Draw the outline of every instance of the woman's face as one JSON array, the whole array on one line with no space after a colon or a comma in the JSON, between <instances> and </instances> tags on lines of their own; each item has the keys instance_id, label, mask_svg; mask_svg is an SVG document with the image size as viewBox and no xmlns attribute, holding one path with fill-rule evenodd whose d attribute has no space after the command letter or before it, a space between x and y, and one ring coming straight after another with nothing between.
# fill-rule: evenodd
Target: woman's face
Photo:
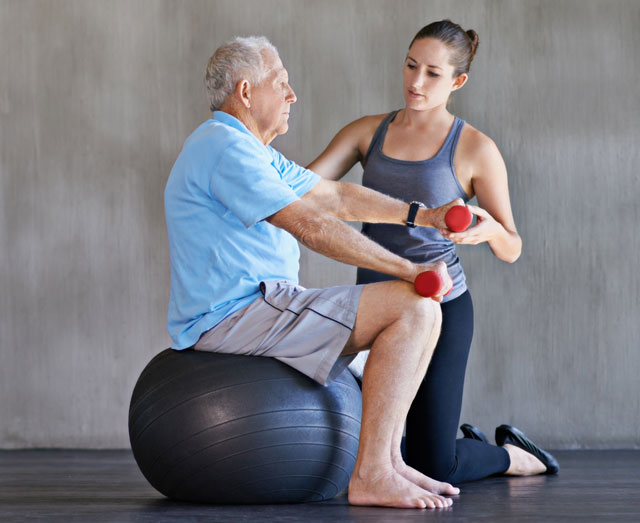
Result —
<instances>
[{"instance_id":1,"label":"woman's face","mask_svg":"<svg viewBox=\"0 0 640 523\"><path fill-rule=\"evenodd\" d=\"M407 108L417 110L428 110L446 104L452 91L460 88L466 81L467 75L463 74L453 79L454 67L449 64L450 54L450 49L446 44L435 38L423 38L414 42L407 54L403 69L403 86L404 96Z\"/></svg>"}]
</instances>

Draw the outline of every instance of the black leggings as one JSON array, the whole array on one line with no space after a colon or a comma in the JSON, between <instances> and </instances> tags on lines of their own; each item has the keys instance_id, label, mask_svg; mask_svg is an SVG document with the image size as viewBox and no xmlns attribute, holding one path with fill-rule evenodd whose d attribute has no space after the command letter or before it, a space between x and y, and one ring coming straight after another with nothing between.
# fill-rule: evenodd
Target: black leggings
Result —
<instances>
[{"instance_id":1,"label":"black leggings","mask_svg":"<svg viewBox=\"0 0 640 523\"><path fill-rule=\"evenodd\" d=\"M466 368L473 332L473 306L470 293L466 291L461 296L442 305L442 331L427 372L408 414L406 430L406 460L408 465L437 480L458 483L475 480L506 471L511 463L507 452L503 448L469 439L456 439L461 409Z\"/></svg>"}]
</instances>

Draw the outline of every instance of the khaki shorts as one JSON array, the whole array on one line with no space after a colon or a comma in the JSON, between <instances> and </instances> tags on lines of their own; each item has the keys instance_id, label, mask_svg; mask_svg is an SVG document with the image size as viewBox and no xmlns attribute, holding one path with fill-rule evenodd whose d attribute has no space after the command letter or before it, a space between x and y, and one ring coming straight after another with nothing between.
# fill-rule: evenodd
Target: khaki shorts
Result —
<instances>
[{"instance_id":1,"label":"khaki shorts","mask_svg":"<svg viewBox=\"0 0 640 523\"><path fill-rule=\"evenodd\" d=\"M287 364L323 385L327 385L346 368L356 355L340 356L354 326L362 288L360 285L337 286L324 289L306 289L289 281L263 281L260 286L263 296L242 309L230 315L210 330L204 333L193 348L197 350L224 353L273 357Z\"/></svg>"}]
</instances>

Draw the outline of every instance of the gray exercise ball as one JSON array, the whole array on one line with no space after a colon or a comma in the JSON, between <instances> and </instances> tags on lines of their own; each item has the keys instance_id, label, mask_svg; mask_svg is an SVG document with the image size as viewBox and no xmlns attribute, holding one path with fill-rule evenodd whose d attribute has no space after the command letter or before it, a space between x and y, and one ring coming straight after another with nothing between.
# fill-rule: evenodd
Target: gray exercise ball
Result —
<instances>
[{"instance_id":1,"label":"gray exercise ball","mask_svg":"<svg viewBox=\"0 0 640 523\"><path fill-rule=\"evenodd\" d=\"M361 415L361 392L353 376L346 370L329 387L324 387L286 365L272 358L211 353L191 350L179 351L168 349L154 357L143 371L134 389L129 410L129 434L134 456L143 474L154 488L167 497L190 502L223 504L296 503L330 499L347 487L357 454Z\"/></svg>"}]
</instances>

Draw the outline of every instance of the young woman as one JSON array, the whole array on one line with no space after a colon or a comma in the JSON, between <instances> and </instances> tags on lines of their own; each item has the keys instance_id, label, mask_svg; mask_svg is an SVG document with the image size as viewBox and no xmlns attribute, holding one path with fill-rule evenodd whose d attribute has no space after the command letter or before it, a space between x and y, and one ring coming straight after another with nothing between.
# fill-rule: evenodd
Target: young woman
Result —
<instances>
[{"instance_id":1,"label":"young woman","mask_svg":"<svg viewBox=\"0 0 640 523\"><path fill-rule=\"evenodd\" d=\"M456 440L461 407L465 371L473 332L473 309L463 270L455 250L455 244L475 244L487 242L495 256L506 262L515 262L521 253L521 239L517 232L511 209L505 164L497 147L489 137L449 112L446 106L451 93L463 87L478 44L478 37L474 30L466 31L448 19L428 25L419 31L411 43L403 67L404 108L390 113L364 117L351 123L339 132L320 156L308 167L327 179L338 180L358 161L364 166L363 185L408 202L417 200L431 208L444 207L452 201L465 202L475 196L479 206L467 206L476 218L476 224L466 231L457 233L430 228L380 224L364 224L363 232L386 248L415 262L446 261L454 286L442 303L442 332L427 373L408 415L406 430L406 458L409 465L438 480L457 483L479 479L494 474L526 475L558 472L557 462L551 455L538 448L517 429L504 425L495 430L497 446L488 444L484 435L473 426L463 425L464 438ZM359 268L357 283L370 283L392 279L387 275Z\"/></svg>"}]
</instances>

